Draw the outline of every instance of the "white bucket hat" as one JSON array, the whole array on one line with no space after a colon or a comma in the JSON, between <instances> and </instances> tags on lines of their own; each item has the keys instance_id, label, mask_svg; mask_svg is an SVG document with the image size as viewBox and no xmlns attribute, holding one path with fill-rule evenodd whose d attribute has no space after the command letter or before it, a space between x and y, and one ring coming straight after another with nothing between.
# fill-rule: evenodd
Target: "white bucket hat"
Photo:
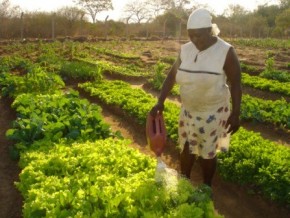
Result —
<instances>
[{"instance_id":1,"label":"white bucket hat","mask_svg":"<svg viewBox=\"0 0 290 218\"><path fill-rule=\"evenodd\" d=\"M187 29L193 29L208 28L212 27L212 31L214 35L218 35L220 32L220 31L216 24L212 24L212 17L209 11L205 9L201 8L193 11L190 15L187 22Z\"/></svg>"}]
</instances>

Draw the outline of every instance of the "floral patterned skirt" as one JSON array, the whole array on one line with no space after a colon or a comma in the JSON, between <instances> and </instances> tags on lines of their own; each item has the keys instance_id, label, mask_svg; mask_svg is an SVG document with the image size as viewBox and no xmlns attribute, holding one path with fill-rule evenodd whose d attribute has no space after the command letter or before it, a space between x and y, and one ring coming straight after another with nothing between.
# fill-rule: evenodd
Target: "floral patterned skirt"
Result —
<instances>
[{"instance_id":1,"label":"floral patterned skirt","mask_svg":"<svg viewBox=\"0 0 290 218\"><path fill-rule=\"evenodd\" d=\"M182 107L179 118L179 126L178 130L179 138L179 144L182 153L185 143L188 142L189 148L190 153L195 155L200 156L205 159L211 159L215 157L218 151L227 151L229 147L230 141L230 134L227 133L227 129L225 127L228 118L230 114L229 103L225 103L218 106L214 109L210 111L202 112L189 111Z\"/></svg>"}]
</instances>

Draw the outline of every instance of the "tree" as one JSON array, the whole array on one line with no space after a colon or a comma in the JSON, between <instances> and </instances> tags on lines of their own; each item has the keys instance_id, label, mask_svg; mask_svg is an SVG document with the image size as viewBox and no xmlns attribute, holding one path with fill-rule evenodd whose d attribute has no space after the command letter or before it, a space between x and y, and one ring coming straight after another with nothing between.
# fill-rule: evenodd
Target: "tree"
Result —
<instances>
[{"instance_id":1,"label":"tree","mask_svg":"<svg viewBox=\"0 0 290 218\"><path fill-rule=\"evenodd\" d=\"M186 6L190 4L190 1L188 0L173 0L172 3L172 8L176 8L179 9L184 10Z\"/></svg>"},{"instance_id":2,"label":"tree","mask_svg":"<svg viewBox=\"0 0 290 218\"><path fill-rule=\"evenodd\" d=\"M289 9L290 7L290 0L280 0L280 8L285 9Z\"/></svg>"},{"instance_id":3,"label":"tree","mask_svg":"<svg viewBox=\"0 0 290 218\"><path fill-rule=\"evenodd\" d=\"M165 10L166 10L170 9L171 5L171 0L147 0L145 4L148 5L148 8L153 17L155 18L161 14L163 14Z\"/></svg>"},{"instance_id":4,"label":"tree","mask_svg":"<svg viewBox=\"0 0 290 218\"><path fill-rule=\"evenodd\" d=\"M142 1L135 0L135 1L130 2L125 5L124 12L126 14L126 18L128 18L139 24L143 21L149 20L151 17L146 2Z\"/></svg>"},{"instance_id":5,"label":"tree","mask_svg":"<svg viewBox=\"0 0 290 218\"><path fill-rule=\"evenodd\" d=\"M69 34L73 34L75 30L76 26L77 23L81 23L85 14L86 13L82 10L76 7L64 7L60 9L59 9L56 14L58 15L59 19L62 23L63 24L63 28L67 31L64 32L66 33L65 35Z\"/></svg>"},{"instance_id":6,"label":"tree","mask_svg":"<svg viewBox=\"0 0 290 218\"><path fill-rule=\"evenodd\" d=\"M257 14L262 16L266 18L267 20L268 25L270 28L274 28L275 26L275 21L276 17L281 11L279 7L280 6L274 5L268 6L263 5L259 5L258 8L258 10L256 12Z\"/></svg>"},{"instance_id":7,"label":"tree","mask_svg":"<svg viewBox=\"0 0 290 218\"><path fill-rule=\"evenodd\" d=\"M12 6L9 0L2 0L4 1L0 2L0 18L8 18L14 16L18 13L20 12L20 10L19 6Z\"/></svg>"},{"instance_id":8,"label":"tree","mask_svg":"<svg viewBox=\"0 0 290 218\"><path fill-rule=\"evenodd\" d=\"M242 6L238 4L234 5L235 4L230 4L226 10L225 11L226 16L233 18L236 18L244 16L246 13L247 15L247 13L246 9Z\"/></svg>"},{"instance_id":9,"label":"tree","mask_svg":"<svg viewBox=\"0 0 290 218\"><path fill-rule=\"evenodd\" d=\"M266 18L265 18L260 15L256 16L258 15L252 13L245 16L245 31L246 31L248 36L251 37L260 37L264 35L268 28L267 22Z\"/></svg>"},{"instance_id":10,"label":"tree","mask_svg":"<svg viewBox=\"0 0 290 218\"><path fill-rule=\"evenodd\" d=\"M65 17L68 21L70 24L70 25L76 21L81 20L82 20L83 17L85 12L84 11L79 9L76 7L64 7L60 9L57 12L58 15L61 16Z\"/></svg>"},{"instance_id":11,"label":"tree","mask_svg":"<svg viewBox=\"0 0 290 218\"><path fill-rule=\"evenodd\" d=\"M177 17L182 17L185 11L186 11L186 14L188 14L198 5L200 6L201 4L193 4L194 6L195 7L191 8L186 7L192 2L188 0L147 0L146 3L149 7L150 12L154 15L153 17L155 18L160 15L163 14L163 15L168 12L174 13Z\"/></svg>"},{"instance_id":12,"label":"tree","mask_svg":"<svg viewBox=\"0 0 290 218\"><path fill-rule=\"evenodd\" d=\"M15 34L10 31L10 33L9 34L9 27L14 25L15 27L15 21L13 21L13 17L15 17L18 15L20 15L20 8L17 6L12 6L9 0L5 0L0 2L0 37L10 37L7 35L11 34ZM17 24L16 26L18 26Z\"/></svg>"},{"instance_id":13,"label":"tree","mask_svg":"<svg viewBox=\"0 0 290 218\"><path fill-rule=\"evenodd\" d=\"M178 32L180 37L182 30L185 25L188 16L191 11L192 13L192 8L187 6L192 2L188 0L146 0L146 4L150 14L150 16L153 22L151 22L152 26L155 26L156 32L159 36L162 32L162 36L165 37L166 35L177 36Z\"/></svg>"},{"instance_id":14,"label":"tree","mask_svg":"<svg viewBox=\"0 0 290 218\"><path fill-rule=\"evenodd\" d=\"M162 32L162 37L166 37L168 36L173 37L177 36L178 33L180 33L180 18L175 15L177 14L171 12L169 9L165 14L162 15L157 17L155 20L155 22L161 24L161 28L160 26L157 32L160 35Z\"/></svg>"},{"instance_id":15,"label":"tree","mask_svg":"<svg viewBox=\"0 0 290 218\"><path fill-rule=\"evenodd\" d=\"M231 37L233 37L234 33L233 32L233 26L234 26L230 19L227 17L223 15L219 15L216 17L214 17L213 22L216 23L221 31L221 33L219 35Z\"/></svg>"},{"instance_id":16,"label":"tree","mask_svg":"<svg viewBox=\"0 0 290 218\"><path fill-rule=\"evenodd\" d=\"M290 8L285 10L282 13L277 16L275 21L276 25L276 28L280 28L285 35L289 35L290 33Z\"/></svg>"},{"instance_id":17,"label":"tree","mask_svg":"<svg viewBox=\"0 0 290 218\"><path fill-rule=\"evenodd\" d=\"M225 14L229 17L233 24L231 32L235 32L237 34L239 31L239 36L243 36L244 32L245 22L243 22L245 17L247 14L248 13L244 7L238 4L236 5L230 4L232 5L229 5L228 9L225 10Z\"/></svg>"},{"instance_id":18,"label":"tree","mask_svg":"<svg viewBox=\"0 0 290 218\"><path fill-rule=\"evenodd\" d=\"M96 15L101 12L103 11L107 11L108 10L113 9L112 2L111 0L74 0L75 4L76 3L85 9L90 16L91 16L93 23L96 23Z\"/></svg>"}]
</instances>

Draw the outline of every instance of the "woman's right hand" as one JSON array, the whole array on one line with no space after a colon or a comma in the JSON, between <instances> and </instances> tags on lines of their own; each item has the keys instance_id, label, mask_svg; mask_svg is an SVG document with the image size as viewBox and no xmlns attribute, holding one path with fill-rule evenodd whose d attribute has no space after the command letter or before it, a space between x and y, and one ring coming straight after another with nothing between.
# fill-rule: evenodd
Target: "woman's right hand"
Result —
<instances>
[{"instance_id":1,"label":"woman's right hand","mask_svg":"<svg viewBox=\"0 0 290 218\"><path fill-rule=\"evenodd\" d=\"M160 102L157 102L152 108L150 111L150 113L154 118L157 114L158 113L162 113L164 109L164 104Z\"/></svg>"}]
</instances>

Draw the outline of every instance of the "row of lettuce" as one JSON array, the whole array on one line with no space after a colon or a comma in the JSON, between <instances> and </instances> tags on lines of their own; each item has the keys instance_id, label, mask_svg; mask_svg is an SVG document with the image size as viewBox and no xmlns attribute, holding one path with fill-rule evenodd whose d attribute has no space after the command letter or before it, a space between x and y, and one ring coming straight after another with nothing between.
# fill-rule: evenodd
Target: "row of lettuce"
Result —
<instances>
[{"instance_id":1,"label":"row of lettuce","mask_svg":"<svg viewBox=\"0 0 290 218\"><path fill-rule=\"evenodd\" d=\"M22 194L24 199L23 212L23 217L157 217L223 217L214 211L213 203L210 197L210 189L204 186L194 187L186 179L180 178L175 189L168 190L164 183L156 183L155 177L156 160L128 146L130 142L122 137L119 132L112 132L110 126L105 123L101 115L101 108L97 105L90 103L85 99L81 99L76 91L64 89L64 83L59 76L52 73L47 73L37 66L36 71L30 71L24 76L13 76L19 78L11 89L4 85L2 79L0 87L5 89L6 94L14 99L12 105L18 116L6 134L9 139L14 140L15 144L11 150L11 154L20 158L19 163L22 170L19 176L19 181L15 184Z\"/></svg>"},{"instance_id":2,"label":"row of lettuce","mask_svg":"<svg viewBox=\"0 0 290 218\"><path fill-rule=\"evenodd\" d=\"M260 48L275 49L286 49L286 50L290 48L290 41L286 39L285 40L270 38L257 39L251 38L229 38L228 40L235 45L243 46L247 46Z\"/></svg>"}]
</instances>

